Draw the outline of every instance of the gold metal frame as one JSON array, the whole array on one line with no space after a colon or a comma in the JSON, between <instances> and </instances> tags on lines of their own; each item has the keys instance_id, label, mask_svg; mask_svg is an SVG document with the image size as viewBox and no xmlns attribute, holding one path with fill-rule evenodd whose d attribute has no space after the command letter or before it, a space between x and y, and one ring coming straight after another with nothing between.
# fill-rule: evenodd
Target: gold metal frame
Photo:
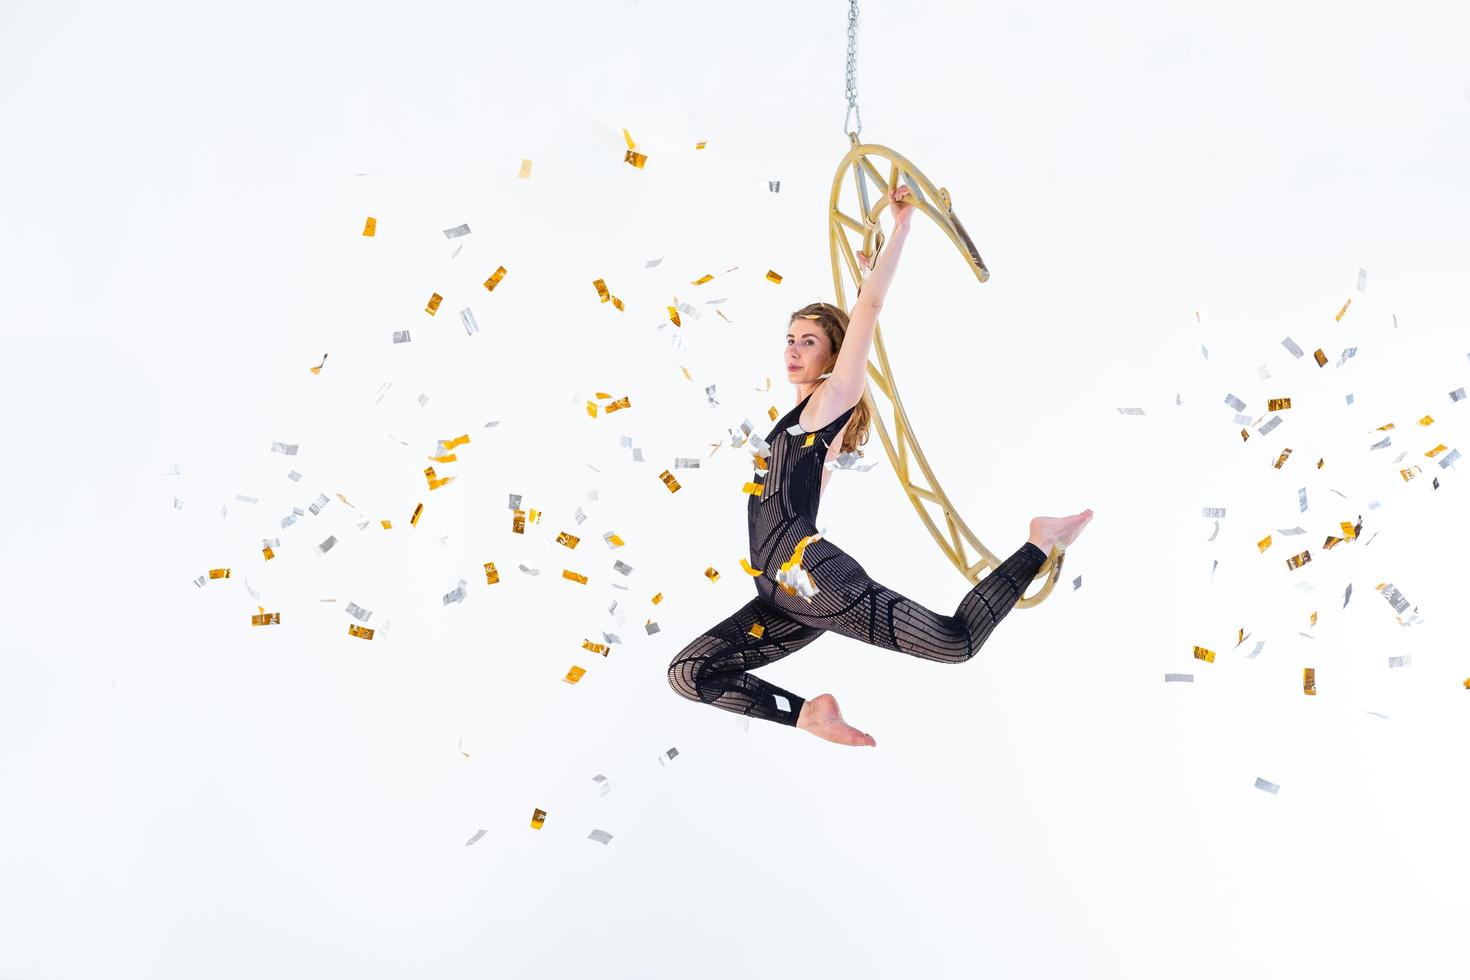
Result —
<instances>
[{"instance_id":1,"label":"gold metal frame","mask_svg":"<svg viewBox=\"0 0 1470 980\"><path fill-rule=\"evenodd\" d=\"M837 168L832 187L829 211L829 241L837 304L849 310L845 284L851 281L855 297L864 277L848 233L861 235L861 251L876 258L884 242L878 219L888 204L888 188L900 179L912 190L914 211L928 216L954 243L979 282L987 282L990 273L952 208L947 188L937 188L907 159L886 146L860 142L856 133L849 133L851 147ZM873 344L876 359L866 365L874 385L868 387L876 428L905 493L942 551L971 584L979 582L982 571L995 568L1003 561L987 549L956 512L930 468L906 415L879 330L875 325ZM1046 598L1059 578L1065 552L1055 546L1035 577L1046 581L1034 595L1021 597L1016 606L1029 608ZM849 170L862 216L854 217L839 208L840 193ZM915 485L909 471L910 451L928 486ZM940 507L948 534L947 541L928 508L929 503ZM893 434L891 438L877 393L887 396ZM887 162L888 174L886 181L870 158ZM966 541L980 556L972 562L965 551ZM869 180L877 190L870 195Z\"/></svg>"}]
</instances>

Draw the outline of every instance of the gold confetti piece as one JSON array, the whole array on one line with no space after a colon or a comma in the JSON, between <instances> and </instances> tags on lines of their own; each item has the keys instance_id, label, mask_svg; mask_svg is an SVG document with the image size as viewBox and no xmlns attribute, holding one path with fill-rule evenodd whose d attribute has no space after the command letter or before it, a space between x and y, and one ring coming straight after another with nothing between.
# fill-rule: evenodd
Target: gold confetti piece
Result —
<instances>
[{"instance_id":1,"label":"gold confetti piece","mask_svg":"<svg viewBox=\"0 0 1470 980\"><path fill-rule=\"evenodd\" d=\"M443 464L450 462L457 461L457 454L451 453L441 456L431 456L427 457L430 461Z\"/></svg>"},{"instance_id":2,"label":"gold confetti piece","mask_svg":"<svg viewBox=\"0 0 1470 980\"><path fill-rule=\"evenodd\" d=\"M1272 398L1268 399L1268 411L1274 412L1291 408L1291 399L1288 397Z\"/></svg>"},{"instance_id":3,"label":"gold confetti piece","mask_svg":"<svg viewBox=\"0 0 1470 980\"><path fill-rule=\"evenodd\" d=\"M1248 430L1243 428L1240 432L1243 441L1248 441L1250 434Z\"/></svg>"},{"instance_id":4,"label":"gold confetti piece","mask_svg":"<svg viewBox=\"0 0 1470 980\"><path fill-rule=\"evenodd\" d=\"M419 503L416 507L410 519L411 526L415 527L421 515L423 508L423 504Z\"/></svg>"},{"instance_id":5,"label":"gold confetti piece","mask_svg":"<svg viewBox=\"0 0 1470 980\"><path fill-rule=\"evenodd\" d=\"M645 154L630 149L625 152L624 161L630 164L636 168L642 169L647 159Z\"/></svg>"},{"instance_id":6,"label":"gold confetti piece","mask_svg":"<svg viewBox=\"0 0 1470 980\"><path fill-rule=\"evenodd\" d=\"M1262 553L1269 548L1272 542L1272 535L1268 535L1257 543L1258 551Z\"/></svg>"},{"instance_id":7,"label":"gold confetti piece","mask_svg":"<svg viewBox=\"0 0 1470 980\"><path fill-rule=\"evenodd\" d=\"M324 365L328 355L324 352L323 361L317 366L311 367L310 370L314 375L319 375L321 369Z\"/></svg>"},{"instance_id":8,"label":"gold confetti piece","mask_svg":"<svg viewBox=\"0 0 1470 980\"><path fill-rule=\"evenodd\" d=\"M1324 464L1324 459L1319 458L1319 459L1316 465L1316 469L1322 469Z\"/></svg>"},{"instance_id":9,"label":"gold confetti piece","mask_svg":"<svg viewBox=\"0 0 1470 980\"><path fill-rule=\"evenodd\" d=\"M488 291L493 291L507 273L506 268L502 264L483 284Z\"/></svg>"},{"instance_id":10,"label":"gold confetti piece","mask_svg":"<svg viewBox=\"0 0 1470 980\"><path fill-rule=\"evenodd\" d=\"M605 407L604 411L606 415L621 409L631 408L630 396L624 396L612 402Z\"/></svg>"},{"instance_id":11,"label":"gold confetti piece","mask_svg":"<svg viewBox=\"0 0 1470 980\"><path fill-rule=\"evenodd\" d=\"M513 511L513 533L520 534L524 534L526 516L524 511L518 509Z\"/></svg>"},{"instance_id":12,"label":"gold confetti piece","mask_svg":"<svg viewBox=\"0 0 1470 980\"><path fill-rule=\"evenodd\" d=\"M1311 561L1310 550L1297 554L1286 559L1289 569L1296 569Z\"/></svg>"},{"instance_id":13,"label":"gold confetti piece","mask_svg":"<svg viewBox=\"0 0 1470 980\"><path fill-rule=\"evenodd\" d=\"M1324 366L1329 361L1323 350L1320 348L1315 351L1313 355L1319 366L1320 367Z\"/></svg>"},{"instance_id":14,"label":"gold confetti piece","mask_svg":"<svg viewBox=\"0 0 1470 980\"><path fill-rule=\"evenodd\" d=\"M705 148L707 144L707 140L698 140L695 146L696 150L701 150Z\"/></svg>"},{"instance_id":15,"label":"gold confetti piece","mask_svg":"<svg viewBox=\"0 0 1470 980\"><path fill-rule=\"evenodd\" d=\"M1351 296L1343 305L1337 314L1335 318L1336 321L1340 321L1350 305L1352 301Z\"/></svg>"},{"instance_id":16,"label":"gold confetti piece","mask_svg":"<svg viewBox=\"0 0 1470 980\"><path fill-rule=\"evenodd\" d=\"M579 666L572 666L563 680L567 683L572 684L576 684L586 672L585 669Z\"/></svg>"},{"instance_id":17,"label":"gold confetti piece","mask_svg":"<svg viewBox=\"0 0 1470 980\"><path fill-rule=\"evenodd\" d=\"M726 320L727 323L732 322L729 318L725 316L721 310L717 309L715 314Z\"/></svg>"},{"instance_id":18,"label":"gold confetti piece","mask_svg":"<svg viewBox=\"0 0 1470 980\"><path fill-rule=\"evenodd\" d=\"M599 295L601 302L605 303L610 301L611 295L608 290L603 279L598 279L592 282Z\"/></svg>"},{"instance_id":19,"label":"gold confetti piece","mask_svg":"<svg viewBox=\"0 0 1470 980\"><path fill-rule=\"evenodd\" d=\"M1343 531L1344 540L1354 540L1357 536L1357 528L1362 525L1355 526L1350 522L1340 522L1340 526Z\"/></svg>"},{"instance_id":20,"label":"gold confetti piece","mask_svg":"<svg viewBox=\"0 0 1470 980\"><path fill-rule=\"evenodd\" d=\"M769 471L769 464L766 459L759 457L754 457L753 459L756 471Z\"/></svg>"},{"instance_id":21,"label":"gold confetti piece","mask_svg":"<svg viewBox=\"0 0 1470 980\"><path fill-rule=\"evenodd\" d=\"M691 282L691 284L696 286L701 285L710 281L714 278L713 274L707 274L699 279Z\"/></svg>"},{"instance_id":22,"label":"gold confetti piece","mask_svg":"<svg viewBox=\"0 0 1470 980\"><path fill-rule=\"evenodd\" d=\"M273 559L275 557L273 550L270 546L263 548L264 560L268 561Z\"/></svg>"},{"instance_id":23,"label":"gold confetti piece","mask_svg":"<svg viewBox=\"0 0 1470 980\"><path fill-rule=\"evenodd\" d=\"M500 580L498 572L493 562L485 562L484 567L487 584L497 584Z\"/></svg>"},{"instance_id":24,"label":"gold confetti piece","mask_svg":"<svg viewBox=\"0 0 1470 980\"><path fill-rule=\"evenodd\" d=\"M762 574L762 570L754 569L746 558L740 558L740 564L747 574L758 577Z\"/></svg>"},{"instance_id":25,"label":"gold confetti piece","mask_svg":"<svg viewBox=\"0 0 1470 980\"><path fill-rule=\"evenodd\" d=\"M803 448L811 446L815 442L816 433L809 433L802 444Z\"/></svg>"},{"instance_id":26,"label":"gold confetti piece","mask_svg":"<svg viewBox=\"0 0 1470 980\"><path fill-rule=\"evenodd\" d=\"M652 604L656 605L662 602L663 594L660 592L654 596L651 600Z\"/></svg>"},{"instance_id":27,"label":"gold confetti piece","mask_svg":"<svg viewBox=\"0 0 1470 980\"><path fill-rule=\"evenodd\" d=\"M392 525L390 520L380 520L380 523L384 529L391 529Z\"/></svg>"},{"instance_id":28,"label":"gold confetti piece","mask_svg":"<svg viewBox=\"0 0 1470 980\"><path fill-rule=\"evenodd\" d=\"M718 581L720 577L720 573L711 566L705 570L704 575L713 583Z\"/></svg>"},{"instance_id":29,"label":"gold confetti piece","mask_svg":"<svg viewBox=\"0 0 1470 980\"><path fill-rule=\"evenodd\" d=\"M742 488L742 492L754 496L762 496L765 484L754 482L746 482Z\"/></svg>"},{"instance_id":30,"label":"gold confetti piece","mask_svg":"<svg viewBox=\"0 0 1470 980\"><path fill-rule=\"evenodd\" d=\"M1214 663L1216 655L1214 651L1195 645L1193 648L1193 656L1197 659L1207 662Z\"/></svg>"},{"instance_id":31,"label":"gold confetti piece","mask_svg":"<svg viewBox=\"0 0 1470 980\"><path fill-rule=\"evenodd\" d=\"M1424 454L1428 457L1432 458L1441 452L1445 451L1448 447L1441 443L1434 448Z\"/></svg>"},{"instance_id":32,"label":"gold confetti piece","mask_svg":"<svg viewBox=\"0 0 1470 980\"><path fill-rule=\"evenodd\" d=\"M356 624L349 624L349 635L367 640L372 640L374 635L374 629Z\"/></svg>"},{"instance_id":33,"label":"gold confetti piece","mask_svg":"<svg viewBox=\"0 0 1470 980\"><path fill-rule=\"evenodd\" d=\"M674 306L667 306L666 309L668 310L670 319L674 326L678 327L681 326L681 322L678 309Z\"/></svg>"},{"instance_id":34,"label":"gold confetti piece","mask_svg":"<svg viewBox=\"0 0 1470 980\"><path fill-rule=\"evenodd\" d=\"M231 574L231 570L229 568L209 569L209 578L212 579L230 578Z\"/></svg>"},{"instance_id":35,"label":"gold confetti piece","mask_svg":"<svg viewBox=\"0 0 1470 980\"><path fill-rule=\"evenodd\" d=\"M1310 695L1315 696L1317 692L1315 686L1315 668L1307 667L1303 669L1303 691L1305 695Z\"/></svg>"},{"instance_id":36,"label":"gold confetti piece","mask_svg":"<svg viewBox=\"0 0 1470 980\"><path fill-rule=\"evenodd\" d=\"M437 293L433 293L425 309L425 311L431 315L435 315L443 297Z\"/></svg>"},{"instance_id":37,"label":"gold confetti piece","mask_svg":"<svg viewBox=\"0 0 1470 980\"><path fill-rule=\"evenodd\" d=\"M773 283L780 284L783 278L783 277L773 270L769 270L767 273L765 278Z\"/></svg>"},{"instance_id":38,"label":"gold confetti piece","mask_svg":"<svg viewBox=\"0 0 1470 980\"><path fill-rule=\"evenodd\" d=\"M762 625L757 623L752 626L748 632L752 637L759 639L763 636L766 628Z\"/></svg>"},{"instance_id":39,"label":"gold confetti piece","mask_svg":"<svg viewBox=\"0 0 1470 980\"><path fill-rule=\"evenodd\" d=\"M600 654L606 658L610 651L610 646L605 644L599 643L589 640L584 640L582 647L588 651Z\"/></svg>"},{"instance_id":40,"label":"gold confetti piece","mask_svg":"<svg viewBox=\"0 0 1470 980\"><path fill-rule=\"evenodd\" d=\"M1421 470L1417 465L1408 469L1401 469L1400 473L1404 481L1407 482L1415 478Z\"/></svg>"},{"instance_id":41,"label":"gold confetti piece","mask_svg":"<svg viewBox=\"0 0 1470 980\"><path fill-rule=\"evenodd\" d=\"M375 235L377 222L375 217L367 217L365 226L362 235L365 237L374 237Z\"/></svg>"},{"instance_id":42,"label":"gold confetti piece","mask_svg":"<svg viewBox=\"0 0 1470 980\"><path fill-rule=\"evenodd\" d=\"M1427 426L1435 422L1432 416L1427 415L1417 421L1422 426Z\"/></svg>"},{"instance_id":43,"label":"gold confetti piece","mask_svg":"<svg viewBox=\"0 0 1470 980\"><path fill-rule=\"evenodd\" d=\"M575 549L581 538L564 531L559 534L556 540L557 543L567 546L570 549Z\"/></svg>"},{"instance_id":44,"label":"gold confetti piece","mask_svg":"<svg viewBox=\"0 0 1470 980\"><path fill-rule=\"evenodd\" d=\"M635 147L636 144L627 129L623 127L622 132L624 136L627 148L631 149Z\"/></svg>"},{"instance_id":45,"label":"gold confetti piece","mask_svg":"<svg viewBox=\"0 0 1470 980\"><path fill-rule=\"evenodd\" d=\"M355 509L355 505L351 505L344 495L339 492L335 494L346 505Z\"/></svg>"},{"instance_id":46,"label":"gold confetti piece","mask_svg":"<svg viewBox=\"0 0 1470 980\"><path fill-rule=\"evenodd\" d=\"M676 492L682 487L670 471L667 469L661 473L659 478L662 480L671 492Z\"/></svg>"},{"instance_id":47,"label":"gold confetti piece","mask_svg":"<svg viewBox=\"0 0 1470 980\"><path fill-rule=\"evenodd\" d=\"M1377 427L1376 431L1384 431L1389 430L1395 428L1395 423L1390 422L1384 425Z\"/></svg>"},{"instance_id":48,"label":"gold confetti piece","mask_svg":"<svg viewBox=\"0 0 1470 980\"><path fill-rule=\"evenodd\" d=\"M1245 633L1243 627L1238 629L1238 638L1236 646L1238 647L1250 634Z\"/></svg>"},{"instance_id":49,"label":"gold confetti piece","mask_svg":"<svg viewBox=\"0 0 1470 980\"><path fill-rule=\"evenodd\" d=\"M280 623L280 615L278 612L274 613L263 613L251 616L251 620L252 626L277 625Z\"/></svg>"},{"instance_id":50,"label":"gold confetti piece","mask_svg":"<svg viewBox=\"0 0 1470 980\"><path fill-rule=\"evenodd\" d=\"M1310 619L1310 624L1313 628L1316 625L1318 616L1316 611L1312 611Z\"/></svg>"},{"instance_id":51,"label":"gold confetti piece","mask_svg":"<svg viewBox=\"0 0 1470 980\"><path fill-rule=\"evenodd\" d=\"M610 546L617 547L625 546L625 542L617 534L609 532L605 537Z\"/></svg>"},{"instance_id":52,"label":"gold confetti piece","mask_svg":"<svg viewBox=\"0 0 1470 980\"><path fill-rule=\"evenodd\" d=\"M546 811L539 809L534 810L533 816L531 822L532 828L540 830L543 826L546 815ZM581 668L573 668L576 670L581 670Z\"/></svg>"},{"instance_id":53,"label":"gold confetti piece","mask_svg":"<svg viewBox=\"0 0 1470 980\"><path fill-rule=\"evenodd\" d=\"M1273 465L1273 468L1280 469L1293 450L1287 447L1279 456Z\"/></svg>"},{"instance_id":54,"label":"gold confetti piece","mask_svg":"<svg viewBox=\"0 0 1470 980\"><path fill-rule=\"evenodd\" d=\"M568 569L564 569L562 575L563 578L583 584L588 584L588 577L582 574L574 572Z\"/></svg>"},{"instance_id":55,"label":"gold confetti piece","mask_svg":"<svg viewBox=\"0 0 1470 980\"><path fill-rule=\"evenodd\" d=\"M529 179L531 173L532 161L528 159L522 159L518 175L518 178L525 179Z\"/></svg>"},{"instance_id":56,"label":"gold confetti piece","mask_svg":"<svg viewBox=\"0 0 1470 980\"><path fill-rule=\"evenodd\" d=\"M586 410L589 417L596 418L598 413L598 405L592 401L588 401L586 404Z\"/></svg>"},{"instance_id":57,"label":"gold confetti piece","mask_svg":"<svg viewBox=\"0 0 1470 980\"><path fill-rule=\"evenodd\" d=\"M431 491L445 485L456 478L452 476L439 479L433 467L428 467L424 471Z\"/></svg>"}]
</instances>

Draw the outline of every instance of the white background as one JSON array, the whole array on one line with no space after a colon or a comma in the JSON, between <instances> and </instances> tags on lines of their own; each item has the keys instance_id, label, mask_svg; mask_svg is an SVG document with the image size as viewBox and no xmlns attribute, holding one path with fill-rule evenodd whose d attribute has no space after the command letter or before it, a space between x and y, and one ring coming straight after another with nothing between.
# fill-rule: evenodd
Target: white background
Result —
<instances>
[{"instance_id":1,"label":"white background","mask_svg":"<svg viewBox=\"0 0 1470 980\"><path fill-rule=\"evenodd\" d=\"M755 594L741 567L749 460L728 433L795 404L780 362L789 312L832 294L824 210L844 137L845 4L843 3L7 4L0 10L0 381L5 559L0 567L0 978L58 977L1463 977L1467 793L1466 487L1424 452L1467 440L1466 288L1470 103L1463 4L874 3L862 10L857 73L864 139L898 149L951 195L993 276L979 285L929 220L918 215L882 317L889 356L924 450L963 518L1002 557L1022 543L1030 517L1096 510L1052 597L1011 615L970 663L943 666L830 635L760 674L808 698L829 690L877 748L848 748L676 697L665 674L678 650ZM819 522L881 582L946 613L968 589L907 504L874 430L865 473L834 473ZM1227 393L1261 417L1268 397L1292 397L1279 429L1241 441ZM449 485L429 493L422 472L437 440L469 433ZM1375 585L1399 587L1424 619L1405 628ZM372 609L373 641L347 636L347 601ZM701 458L672 495L657 477L677 457ZM281 625L252 629L246 578ZM631 398L631 410L588 418L597 391ZM512 535L510 493L545 516ZM279 519L321 493L332 503L283 531ZM1363 538L1323 551L1323 539L1362 516ZM622 638L606 659L580 649L604 629ZM649 158L642 171L623 163L625 126ZM693 304L677 349L665 306ZM234 573L199 590L190 580L218 566ZM1215 541L1201 507L1228 508ZM600 277L627 308L597 302Z\"/></svg>"}]
</instances>

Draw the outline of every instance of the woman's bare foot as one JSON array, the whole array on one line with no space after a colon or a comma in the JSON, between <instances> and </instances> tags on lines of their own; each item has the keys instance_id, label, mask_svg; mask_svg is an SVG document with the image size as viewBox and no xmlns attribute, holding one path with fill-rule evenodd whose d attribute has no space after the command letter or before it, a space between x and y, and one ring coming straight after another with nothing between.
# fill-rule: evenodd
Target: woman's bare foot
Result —
<instances>
[{"instance_id":1,"label":"woman's bare foot","mask_svg":"<svg viewBox=\"0 0 1470 980\"><path fill-rule=\"evenodd\" d=\"M1035 517L1030 523L1030 534L1028 541L1049 555L1054 545L1063 550L1072 543L1092 518L1093 512L1090 508L1076 514L1061 518L1045 517Z\"/></svg>"},{"instance_id":2,"label":"woman's bare foot","mask_svg":"<svg viewBox=\"0 0 1470 980\"><path fill-rule=\"evenodd\" d=\"M870 736L848 725L842 718L835 698L830 694L824 694L804 702L800 712L796 727L806 730L819 737L839 744L876 746L876 741Z\"/></svg>"}]
</instances>

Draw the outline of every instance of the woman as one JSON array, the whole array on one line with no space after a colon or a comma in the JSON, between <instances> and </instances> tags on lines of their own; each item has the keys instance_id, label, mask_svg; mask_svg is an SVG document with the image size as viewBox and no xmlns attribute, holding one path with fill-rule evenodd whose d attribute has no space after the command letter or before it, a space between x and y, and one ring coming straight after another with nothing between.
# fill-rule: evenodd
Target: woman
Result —
<instances>
[{"instance_id":1,"label":"woman","mask_svg":"<svg viewBox=\"0 0 1470 980\"><path fill-rule=\"evenodd\" d=\"M939 662L960 663L973 657L998 623L1012 609L1053 548L1068 547L1092 517L1091 509L1064 518L1034 517L1027 542L970 590L952 616L935 612L873 581L857 561L824 539L809 542L799 562L819 590L811 599L785 590L776 576L803 540L815 534L820 495L830 474L824 462L865 442L870 413L863 399L866 369L875 324L907 236L913 205L908 202L909 188L902 186L888 191L895 225L850 314L820 302L793 313L787 337L786 368L801 401L776 423L766 439L771 449L761 494L749 496L750 566L762 572L756 580L757 597L687 646L669 665L669 684L682 696L748 716L792 725L839 744L877 746L873 737L845 723L831 693L806 700L749 673L803 647L828 630L878 646Z\"/></svg>"}]
</instances>

